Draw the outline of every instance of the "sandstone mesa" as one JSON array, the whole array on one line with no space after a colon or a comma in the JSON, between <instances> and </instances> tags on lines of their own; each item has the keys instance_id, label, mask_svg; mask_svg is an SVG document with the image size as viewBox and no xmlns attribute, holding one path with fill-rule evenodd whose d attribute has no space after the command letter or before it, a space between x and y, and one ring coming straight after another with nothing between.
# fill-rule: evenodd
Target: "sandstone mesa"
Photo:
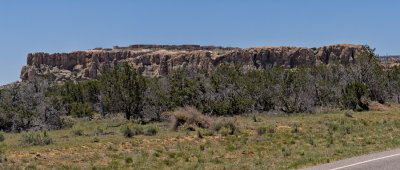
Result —
<instances>
[{"instance_id":1,"label":"sandstone mesa","mask_svg":"<svg viewBox=\"0 0 400 170\"><path fill-rule=\"evenodd\" d=\"M309 65L328 64L332 62L348 63L353 61L358 51L362 49L361 45L340 44L316 48L292 47L256 47L244 49L228 47L202 46L196 45L132 45L128 47L121 47L115 46L111 49L96 48L92 50L82 51L76 51L69 53L57 53L51 54L41 52L27 55L27 65L22 68L20 77L24 83L38 76L42 76L47 74L54 75L57 81L74 80L72 81L95 79L100 75L111 69L115 65L121 62L129 62L142 72L147 76L155 76L166 75L172 70L178 68L197 69L211 69L223 63L237 63L248 69L265 69L277 66L288 68L294 68L303 65Z\"/></svg>"}]
</instances>

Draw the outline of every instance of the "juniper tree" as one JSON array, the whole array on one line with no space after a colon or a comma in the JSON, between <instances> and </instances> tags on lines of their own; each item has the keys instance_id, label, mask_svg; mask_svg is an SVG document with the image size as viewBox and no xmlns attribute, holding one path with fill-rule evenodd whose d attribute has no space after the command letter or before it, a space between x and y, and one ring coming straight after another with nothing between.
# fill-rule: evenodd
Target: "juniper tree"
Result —
<instances>
[{"instance_id":1,"label":"juniper tree","mask_svg":"<svg viewBox=\"0 0 400 170\"><path fill-rule=\"evenodd\" d=\"M144 97L144 93L147 87L147 83L145 78L140 71L137 70L132 66L125 62L119 67L116 66L112 71L101 76L100 81L102 88L102 93L104 97L103 101L105 106L112 110L120 110L124 112L126 119L130 120L132 116L135 118L143 118L141 112L143 108Z\"/></svg>"}]
</instances>

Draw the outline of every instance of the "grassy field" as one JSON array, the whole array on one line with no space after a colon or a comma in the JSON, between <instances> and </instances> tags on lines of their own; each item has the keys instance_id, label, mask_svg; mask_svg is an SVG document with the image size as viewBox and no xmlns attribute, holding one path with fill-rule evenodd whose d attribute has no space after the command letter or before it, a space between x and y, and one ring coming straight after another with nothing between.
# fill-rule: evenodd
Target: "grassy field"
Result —
<instances>
[{"instance_id":1,"label":"grassy field","mask_svg":"<svg viewBox=\"0 0 400 170\"><path fill-rule=\"evenodd\" d=\"M167 123L157 123L145 125L135 125L145 132L149 129L157 129L158 133L154 136L138 135L131 138L125 138L121 132L121 128L128 122L123 119L109 119L89 121L76 121L72 128L47 132L53 140L51 145L37 146L28 146L21 143L23 133L5 133L5 147L4 161L0 164L3 168L60 169L213 169L292 169L310 166L377 151L381 151L400 146L400 106L393 105L381 108L382 111L372 111L356 113L351 111L332 111L313 114L300 114L288 116L246 115L232 118L239 130L232 135L219 131L201 129L194 131L184 130L172 131Z\"/></svg>"}]
</instances>

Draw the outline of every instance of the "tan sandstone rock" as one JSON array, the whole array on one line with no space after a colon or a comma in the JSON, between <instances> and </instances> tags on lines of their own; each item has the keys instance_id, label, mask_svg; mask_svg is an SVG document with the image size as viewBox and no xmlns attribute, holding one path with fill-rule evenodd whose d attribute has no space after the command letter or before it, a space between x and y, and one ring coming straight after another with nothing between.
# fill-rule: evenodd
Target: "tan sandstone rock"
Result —
<instances>
[{"instance_id":1,"label":"tan sandstone rock","mask_svg":"<svg viewBox=\"0 0 400 170\"><path fill-rule=\"evenodd\" d=\"M73 80L75 81L80 80L95 79L101 74L106 72L118 63L127 61L143 72L146 76L158 76L168 74L172 69L181 68L196 69L194 68L208 69L212 68L223 63L237 63L248 69L265 69L277 66L281 66L285 68L294 68L303 65L309 65L326 64L337 61L344 63L352 62L357 53L362 47L358 45L340 44L315 48L291 47L257 47L244 49L228 47L226 48L222 47L191 45L134 45L127 47L120 47L116 46L112 49L105 49L97 48L93 50L83 51L76 51L69 53L58 53L50 54L41 52L27 55L27 65L22 68L21 75L21 80L26 82L37 76L42 76L46 74L53 74L57 81Z\"/></svg>"}]
</instances>

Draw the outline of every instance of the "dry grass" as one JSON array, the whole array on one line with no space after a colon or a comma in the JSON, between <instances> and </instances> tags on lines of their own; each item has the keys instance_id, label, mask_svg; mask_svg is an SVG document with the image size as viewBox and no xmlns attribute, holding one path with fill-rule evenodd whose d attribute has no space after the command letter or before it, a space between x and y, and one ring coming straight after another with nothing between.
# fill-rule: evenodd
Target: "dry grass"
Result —
<instances>
[{"instance_id":1,"label":"dry grass","mask_svg":"<svg viewBox=\"0 0 400 170\"><path fill-rule=\"evenodd\" d=\"M375 101L372 101L368 102L368 104L369 110L374 111L388 111L390 108L387 106L383 104L381 104Z\"/></svg>"},{"instance_id":2,"label":"dry grass","mask_svg":"<svg viewBox=\"0 0 400 170\"><path fill-rule=\"evenodd\" d=\"M21 146L19 141L22 139L23 133L6 133L4 142L2 144L8 145L5 147L4 161L0 164L0 169L295 169L373 152L400 147L400 106L396 105L387 106L387 111L354 112L350 110L345 111L328 111L314 114L298 114L289 116L269 116L260 114L255 122L252 115L236 116L232 118L221 118L217 120L213 117L208 129L200 128L194 123L198 129L195 131L180 130L185 129L180 126L177 131L171 131L168 125L171 123L153 123L139 126L145 131L149 129L149 133L156 136L137 135L131 138L125 138L119 130L130 122L123 119L105 119L105 120L85 121L85 120L76 120L73 128L47 132L54 139L54 143L46 146ZM72 132L74 129L82 129L85 135L76 136ZM157 128L158 133L150 133ZM346 116L345 113L351 114L351 117ZM236 130L231 134L232 129ZM196 118L196 122L201 122Z\"/></svg>"},{"instance_id":3,"label":"dry grass","mask_svg":"<svg viewBox=\"0 0 400 170\"><path fill-rule=\"evenodd\" d=\"M171 118L171 125L170 125L173 130L177 130L180 128L192 130L194 130L198 127L203 128L210 128L213 123L212 119L211 118L200 113L196 108L188 106L182 108L178 108L172 112L167 112L163 114L165 115L169 115Z\"/></svg>"}]
</instances>

